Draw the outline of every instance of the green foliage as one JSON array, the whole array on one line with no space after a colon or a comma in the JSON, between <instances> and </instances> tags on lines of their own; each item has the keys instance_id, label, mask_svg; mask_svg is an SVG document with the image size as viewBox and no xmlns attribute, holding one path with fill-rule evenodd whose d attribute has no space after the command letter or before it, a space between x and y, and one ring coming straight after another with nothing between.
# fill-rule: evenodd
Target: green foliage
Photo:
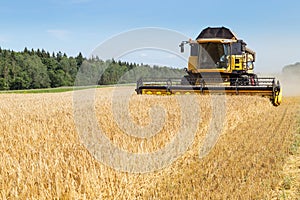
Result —
<instances>
[{"instance_id":1,"label":"green foliage","mask_svg":"<svg viewBox=\"0 0 300 200\"><path fill-rule=\"evenodd\" d=\"M105 85L121 83L133 83L142 77L162 77L166 78L175 77L183 77L184 71L180 69L173 69L166 67L143 65L138 64L112 60L103 61L97 57L88 59L84 58L80 52L75 58L69 57L64 53L60 52L51 54L43 49L29 50L25 47L23 52L16 52L9 50L4 50L0 48L0 90L20 90L29 89L52 88L77 85L77 86L100 85Z\"/></svg>"},{"instance_id":2,"label":"green foliage","mask_svg":"<svg viewBox=\"0 0 300 200\"><path fill-rule=\"evenodd\" d=\"M68 57L60 52L56 54L55 53L51 54L43 49L29 50L25 47L23 52L16 52L9 50L5 50L1 49L0 54L0 90L12 90L33 89L54 87L67 86L72 86L76 77L77 72L79 63L77 62L77 58ZM78 61L81 62L83 58L80 52L78 57Z\"/></svg>"}]
</instances>

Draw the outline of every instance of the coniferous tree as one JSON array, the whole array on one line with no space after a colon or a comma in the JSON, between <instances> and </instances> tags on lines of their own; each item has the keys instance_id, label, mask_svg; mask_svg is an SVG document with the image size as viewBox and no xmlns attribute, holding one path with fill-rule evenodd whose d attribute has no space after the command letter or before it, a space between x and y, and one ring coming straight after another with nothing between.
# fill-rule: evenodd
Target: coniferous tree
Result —
<instances>
[{"instance_id":1,"label":"coniferous tree","mask_svg":"<svg viewBox=\"0 0 300 200\"><path fill-rule=\"evenodd\" d=\"M84 59L81 52L80 52L76 58L75 57L77 64L77 65L79 68L82 64L84 60Z\"/></svg>"}]
</instances>

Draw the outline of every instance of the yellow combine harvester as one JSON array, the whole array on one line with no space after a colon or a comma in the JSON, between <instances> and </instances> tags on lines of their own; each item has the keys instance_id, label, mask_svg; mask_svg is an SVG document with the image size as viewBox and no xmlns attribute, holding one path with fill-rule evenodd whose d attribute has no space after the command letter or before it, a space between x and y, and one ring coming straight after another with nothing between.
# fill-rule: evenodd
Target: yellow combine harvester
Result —
<instances>
[{"instance_id":1,"label":"yellow combine harvester","mask_svg":"<svg viewBox=\"0 0 300 200\"><path fill-rule=\"evenodd\" d=\"M152 94L161 95L184 94L198 93L199 94L217 94L246 95L257 95L269 97L275 107L281 104L282 96L282 90L278 81L273 77L268 78L259 77L253 72L255 59L255 52L246 47L246 43L242 40L238 39L229 29L224 27L212 28L208 27L201 32L195 40L184 41L180 44L181 52L184 52L184 45L189 44L191 48L188 66L185 70L188 74L180 79L143 79L138 80L136 90L137 94Z\"/></svg>"}]
</instances>

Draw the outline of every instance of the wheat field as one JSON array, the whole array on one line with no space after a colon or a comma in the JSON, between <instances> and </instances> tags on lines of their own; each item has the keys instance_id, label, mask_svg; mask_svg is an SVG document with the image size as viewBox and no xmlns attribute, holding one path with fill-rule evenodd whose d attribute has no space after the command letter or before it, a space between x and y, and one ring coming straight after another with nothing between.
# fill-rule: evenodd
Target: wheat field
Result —
<instances>
[{"instance_id":1,"label":"wheat field","mask_svg":"<svg viewBox=\"0 0 300 200\"><path fill-rule=\"evenodd\" d=\"M283 177L281 173L297 128L297 122L300 99L295 97L285 97L282 106L274 107L267 98L244 96L226 96L226 103L223 111L224 119L213 116L212 96L193 96L194 102L183 108L175 96L143 96L131 95L128 105L128 113L120 114L119 119L115 120L112 107L125 106L122 91L115 96L113 88L104 88L95 90L95 114L98 125L110 142L119 148L131 153L145 153L154 152L165 147L176 135L182 126L195 131L195 136L185 152L171 163L162 168L144 173L133 173L115 169L99 161L92 152L87 150L78 133L75 115L81 115L85 118L92 117L81 107L82 114L74 112L74 96L73 92L47 94L1 94L0 99L0 198L5 199L263 199L280 198L280 183ZM207 154L200 159L199 154L210 126L221 126L222 128L216 144ZM140 138L130 135L127 131L132 129L130 123L137 124L142 127L150 127L158 133L149 137ZM181 109L193 110L196 106L199 111L185 116ZM163 124L155 120L164 116ZM126 134L120 126L126 129L128 123ZM158 110L150 111L153 106ZM190 124L196 120L198 124Z\"/></svg>"}]
</instances>

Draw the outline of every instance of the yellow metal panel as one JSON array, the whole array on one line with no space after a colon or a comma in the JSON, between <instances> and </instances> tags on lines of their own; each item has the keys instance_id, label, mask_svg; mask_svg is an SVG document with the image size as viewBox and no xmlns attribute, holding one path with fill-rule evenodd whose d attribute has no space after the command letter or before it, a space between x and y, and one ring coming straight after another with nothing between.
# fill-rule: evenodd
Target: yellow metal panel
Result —
<instances>
[{"instance_id":1,"label":"yellow metal panel","mask_svg":"<svg viewBox=\"0 0 300 200\"><path fill-rule=\"evenodd\" d=\"M231 56L231 64L232 70L243 70L243 62L244 64L243 60L243 56L241 55L235 55Z\"/></svg>"},{"instance_id":2,"label":"yellow metal panel","mask_svg":"<svg viewBox=\"0 0 300 200\"><path fill-rule=\"evenodd\" d=\"M219 72L226 73L227 71L227 70L222 68L223 69L198 69L193 72L198 73L221 73Z\"/></svg>"},{"instance_id":3,"label":"yellow metal panel","mask_svg":"<svg viewBox=\"0 0 300 200\"><path fill-rule=\"evenodd\" d=\"M228 62L226 72L228 73L232 73L232 63L230 59L230 56L225 57L227 58Z\"/></svg>"},{"instance_id":4,"label":"yellow metal panel","mask_svg":"<svg viewBox=\"0 0 300 200\"><path fill-rule=\"evenodd\" d=\"M197 70L198 60L198 56L191 56L189 57L188 70L190 71Z\"/></svg>"}]
</instances>

